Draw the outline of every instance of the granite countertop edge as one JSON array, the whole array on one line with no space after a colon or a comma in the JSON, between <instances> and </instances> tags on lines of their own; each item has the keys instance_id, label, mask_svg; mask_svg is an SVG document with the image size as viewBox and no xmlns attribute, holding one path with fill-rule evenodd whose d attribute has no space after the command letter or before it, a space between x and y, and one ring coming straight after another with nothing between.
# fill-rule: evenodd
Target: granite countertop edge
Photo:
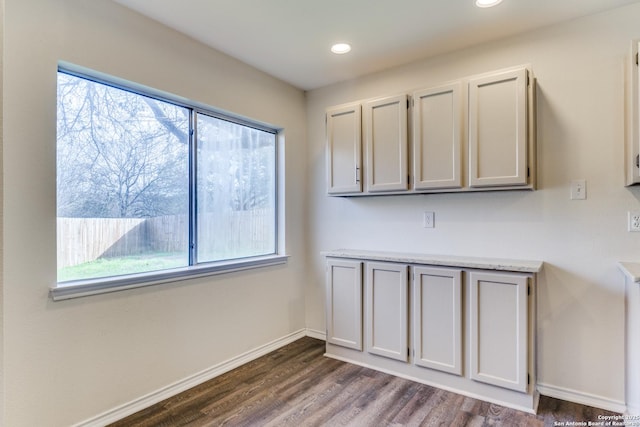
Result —
<instances>
[{"instance_id":1,"label":"granite countertop edge","mask_svg":"<svg viewBox=\"0 0 640 427\"><path fill-rule=\"evenodd\" d=\"M533 260L509 259L486 257L413 253L379 251L346 249L337 249L320 252L323 256L331 258L338 258L359 259L371 261L380 261L453 267L472 268L490 270L535 273L541 272L543 265L543 261ZM639 263L638 276L640 281L640 265Z\"/></svg>"}]
</instances>

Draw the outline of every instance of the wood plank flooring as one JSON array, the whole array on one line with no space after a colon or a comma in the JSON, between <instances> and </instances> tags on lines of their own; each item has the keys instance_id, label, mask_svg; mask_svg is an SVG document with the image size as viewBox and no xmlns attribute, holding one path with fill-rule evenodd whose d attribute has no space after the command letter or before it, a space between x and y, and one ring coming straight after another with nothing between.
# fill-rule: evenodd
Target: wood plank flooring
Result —
<instances>
[{"instance_id":1,"label":"wood plank flooring","mask_svg":"<svg viewBox=\"0 0 640 427\"><path fill-rule=\"evenodd\" d=\"M598 415L616 415L610 412L542 396L537 416L466 397L365 368L324 357L324 342L306 337L227 373L121 420L111 426L164 426L168 427L185 426L391 426L553 426L555 421L598 421Z\"/></svg>"}]
</instances>

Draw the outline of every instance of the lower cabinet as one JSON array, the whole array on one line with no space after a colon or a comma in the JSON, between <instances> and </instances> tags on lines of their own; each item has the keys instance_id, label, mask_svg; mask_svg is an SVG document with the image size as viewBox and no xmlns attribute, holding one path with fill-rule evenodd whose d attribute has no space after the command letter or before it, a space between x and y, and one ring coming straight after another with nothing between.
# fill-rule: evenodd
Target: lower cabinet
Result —
<instances>
[{"instance_id":1,"label":"lower cabinet","mask_svg":"<svg viewBox=\"0 0 640 427\"><path fill-rule=\"evenodd\" d=\"M326 294L327 300L327 342L333 344L357 350L362 350L362 262L349 260L327 260L327 290Z\"/></svg>"},{"instance_id":2,"label":"lower cabinet","mask_svg":"<svg viewBox=\"0 0 640 427\"><path fill-rule=\"evenodd\" d=\"M510 272L424 265L363 259L358 260L327 257L327 356L370 367L428 384L514 408L536 413L538 394L535 388L535 301L534 297L535 273Z\"/></svg>"},{"instance_id":3,"label":"lower cabinet","mask_svg":"<svg viewBox=\"0 0 640 427\"><path fill-rule=\"evenodd\" d=\"M451 269L427 267L413 267L413 334L414 364L422 367L429 368L461 376L463 372L462 361L462 271L458 269Z\"/></svg>"},{"instance_id":4,"label":"lower cabinet","mask_svg":"<svg viewBox=\"0 0 640 427\"><path fill-rule=\"evenodd\" d=\"M470 306L469 333L470 339L470 356L471 368L470 377L475 380L523 392L527 391L528 381L528 278L520 275L483 272L469 272L470 293L469 291Z\"/></svg>"},{"instance_id":5,"label":"lower cabinet","mask_svg":"<svg viewBox=\"0 0 640 427\"><path fill-rule=\"evenodd\" d=\"M406 265L390 263L377 263L367 262L366 267L366 279L365 283L366 295L366 318L367 342L366 348L369 353L406 362L408 358L408 269Z\"/></svg>"}]
</instances>

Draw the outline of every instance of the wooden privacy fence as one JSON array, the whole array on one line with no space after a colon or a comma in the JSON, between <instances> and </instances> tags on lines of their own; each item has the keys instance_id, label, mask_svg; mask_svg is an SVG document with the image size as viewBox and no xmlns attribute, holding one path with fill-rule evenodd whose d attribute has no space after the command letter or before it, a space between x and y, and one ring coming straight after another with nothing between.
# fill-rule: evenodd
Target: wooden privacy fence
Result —
<instances>
[{"instance_id":1,"label":"wooden privacy fence","mask_svg":"<svg viewBox=\"0 0 640 427\"><path fill-rule=\"evenodd\" d=\"M147 218L57 218L57 267L61 268L89 262L101 258L123 257L141 254L183 252L188 249L188 220L186 215L172 215ZM222 259L232 257L239 257L274 252L275 242L274 211L267 209L255 210L200 215L198 234L200 254L206 259Z\"/></svg>"}]
</instances>

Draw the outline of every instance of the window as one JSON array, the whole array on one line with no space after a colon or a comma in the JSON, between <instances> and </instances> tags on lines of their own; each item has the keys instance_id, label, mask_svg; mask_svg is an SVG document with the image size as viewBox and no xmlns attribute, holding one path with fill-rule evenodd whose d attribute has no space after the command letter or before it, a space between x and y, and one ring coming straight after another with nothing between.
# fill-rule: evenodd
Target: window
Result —
<instances>
[{"instance_id":1,"label":"window","mask_svg":"<svg viewBox=\"0 0 640 427\"><path fill-rule=\"evenodd\" d=\"M211 109L172 100L168 97L110 82L61 68L58 72L57 138L57 285L53 290L54 298L77 294L62 289L82 287L88 294L188 275L205 274L284 261L277 254L277 130L231 117Z\"/></svg>"}]
</instances>

